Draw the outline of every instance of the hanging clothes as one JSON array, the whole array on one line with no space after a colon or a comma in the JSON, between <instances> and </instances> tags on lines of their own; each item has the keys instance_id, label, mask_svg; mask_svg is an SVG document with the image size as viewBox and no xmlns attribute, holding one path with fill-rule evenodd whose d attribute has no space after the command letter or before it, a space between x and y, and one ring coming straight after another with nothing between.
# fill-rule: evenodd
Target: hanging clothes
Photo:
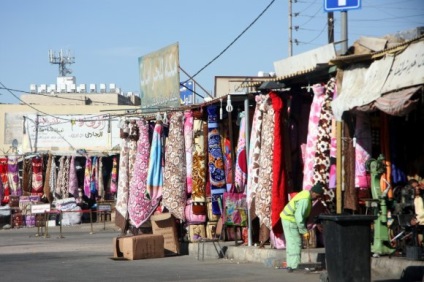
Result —
<instances>
[{"instance_id":1,"label":"hanging clothes","mask_svg":"<svg viewBox=\"0 0 424 282\"><path fill-rule=\"evenodd\" d=\"M247 180L247 169L246 146L246 121L245 112L241 112L239 115L240 125L239 133L236 152L235 181L235 190L239 193L244 193Z\"/></svg>"},{"instance_id":2,"label":"hanging clothes","mask_svg":"<svg viewBox=\"0 0 424 282\"><path fill-rule=\"evenodd\" d=\"M322 106L325 96L324 97L325 87L320 84L316 84L312 86L314 94L312 103L310 109L309 117L307 138L306 145L303 149L304 149L304 154L303 152L304 159L303 174L304 172L303 181L303 190L310 190L313 185L315 184L314 180L314 176L315 154L317 148L316 146L318 138L319 124L320 114Z\"/></svg>"},{"instance_id":3,"label":"hanging clothes","mask_svg":"<svg viewBox=\"0 0 424 282\"><path fill-rule=\"evenodd\" d=\"M139 229L139 227L148 220L157 207L157 205L152 205L152 201L144 196L146 195L148 168L150 151L149 130L149 123L145 120L138 120L137 124L139 131L139 139L137 143L137 152L133 176L131 180L130 185L128 205L128 209L130 224Z\"/></svg>"},{"instance_id":4,"label":"hanging clothes","mask_svg":"<svg viewBox=\"0 0 424 282\"><path fill-rule=\"evenodd\" d=\"M9 156L8 159L8 179L10 190L10 195L15 196L21 196L22 194L22 190L19 178L18 156Z\"/></svg>"},{"instance_id":5,"label":"hanging clothes","mask_svg":"<svg viewBox=\"0 0 424 282\"><path fill-rule=\"evenodd\" d=\"M282 126L284 122L282 112L284 108L283 100L274 92L269 93L274 113L273 147L272 179L271 204L271 219L272 233L279 237L283 232L280 214L288 201L286 186L285 156L283 145L284 143L283 130Z\"/></svg>"},{"instance_id":6,"label":"hanging clothes","mask_svg":"<svg viewBox=\"0 0 424 282\"><path fill-rule=\"evenodd\" d=\"M78 195L78 179L75 164L75 156L72 156L71 159L69 167L69 174L68 193L71 194L76 198Z\"/></svg>"},{"instance_id":7,"label":"hanging clothes","mask_svg":"<svg viewBox=\"0 0 424 282\"><path fill-rule=\"evenodd\" d=\"M193 144L192 153L193 157L192 182L192 191L193 213L196 214L204 214L204 207L206 203L206 192L205 188L206 182L206 161L205 140L208 138L205 138L203 129L206 124L203 120L195 119L193 125ZM199 206L203 206L202 211L196 211L194 207Z\"/></svg>"},{"instance_id":8,"label":"hanging clothes","mask_svg":"<svg viewBox=\"0 0 424 282\"><path fill-rule=\"evenodd\" d=\"M165 152L165 159L164 176L163 189L162 206L168 209L170 213L174 215L178 219L185 221L185 214L184 212L187 198L186 195L186 163L184 143L184 135L183 131L184 127L183 120L183 112L174 112L170 118L168 138L167 137Z\"/></svg>"},{"instance_id":9,"label":"hanging clothes","mask_svg":"<svg viewBox=\"0 0 424 282\"><path fill-rule=\"evenodd\" d=\"M254 200L256 193L259 181L259 160L261 148L261 131L263 115L261 108L266 99L266 95L258 95L255 97L256 105L252 121L252 128L250 137L249 148L249 155L247 181L247 189L245 189L246 199L247 205L249 209L252 209Z\"/></svg>"},{"instance_id":10,"label":"hanging clothes","mask_svg":"<svg viewBox=\"0 0 424 282\"><path fill-rule=\"evenodd\" d=\"M43 194L43 198L47 199L49 203L52 203L53 199L52 192L51 194L50 187L50 177L52 166L53 157L51 153L50 155L49 153L46 165L45 180L44 179Z\"/></svg>"},{"instance_id":11,"label":"hanging clothes","mask_svg":"<svg viewBox=\"0 0 424 282\"><path fill-rule=\"evenodd\" d=\"M2 193L1 204L8 204L10 200L10 189L8 175L8 158L6 157L0 157L0 176L2 184Z\"/></svg>"},{"instance_id":12,"label":"hanging clothes","mask_svg":"<svg viewBox=\"0 0 424 282\"><path fill-rule=\"evenodd\" d=\"M121 233L125 231L127 226L128 210L129 175L129 149L128 145L129 141L128 137L129 135L129 122L125 121L122 125L121 132L121 145L119 165L118 185L117 194L116 207L115 205L116 210L115 225L121 229Z\"/></svg>"},{"instance_id":13,"label":"hanging clothes","mask_svg":"<svg viewBox=\"0 0 424 282\"><path fill-rule=\"evenodd\" d=\"M260 148L259 165L259 176L255 199L255 212L259 219L260 226L264 225L268 230L268 235L271 228L271 194L273 177L273 172L272 167L274 155L273 151L274 135L273 137L274 127L274 111L268 94L266 99L262 105L261 110L263 113L262 131Z\"/></svg>"},{"instance_id":14,"label":"hanging clothes","mask_svg":"<svg viewBox=\"0 0 424 282\"><path fill-rule=\"evenodd\" d=\"M152 142L150 150L150 157L148 167L147 183L147 187L145 195L151 202L151 206L158 206L162 198L163 178L163 152L162 148L163 130L163 125L162 121L156 121L153 132L152 138Z\"/></svg>"},{"instance_id":15,"label":"hanging clothes","mask_svg":"<svg viewBox=\"0 0 424 282\"><path fill-rule=\"evenodd\" d=\"M41 158L37 156L32 158L32 184L31 195L37 195L41 197L42 197L43 193L43 180L42 169L43 171L42 164L43 163L42 158Z\"/></svg>"},{"instance_id":16,"label":"hanging clothes","mask_svg":"<svg viewBox=\"0 0 424 282\"><path fill-rule=\"evenodd\" d=\"M186 169L186 189L187 194L191 194L193 190L193 182L192 184L193 178L193 131L194 121L193 114L191 110L186 110L184 113L184 135L185 147Z\"/></svg>"},{"instance_id":17,"label":"hanging clothes","mask_svg":"<svg viewBox=\"0 0 424 282\"><path fill-rule=\"evenodd\" d=\"M211 193L212 203L212 210L213 214L217 215L221 214L221 209L220 205L222 202L222 196L226 190L225 172L223 155L221 147L221 140L218 128L218 114L216 105L211 105L207 107L208 119L208 159L209 177Z\"/></svg>"}]
</instances>

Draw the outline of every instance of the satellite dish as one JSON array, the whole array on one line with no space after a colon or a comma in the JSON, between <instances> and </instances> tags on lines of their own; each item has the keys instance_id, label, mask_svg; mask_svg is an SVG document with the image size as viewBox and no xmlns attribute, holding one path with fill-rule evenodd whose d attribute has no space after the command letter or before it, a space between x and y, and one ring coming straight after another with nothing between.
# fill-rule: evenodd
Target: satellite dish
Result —
<instances>
[{"instance_id":1,"label":"satellite dish","mask_svg":"<svg viewBox=\"0 0 424 282\"><path fill-rule=\"evenodd\" d=\"M17 139L13 139L12 143L12 147L15 148L19 147L18 146L18 140Z\"/></svg>"}]
</instances>

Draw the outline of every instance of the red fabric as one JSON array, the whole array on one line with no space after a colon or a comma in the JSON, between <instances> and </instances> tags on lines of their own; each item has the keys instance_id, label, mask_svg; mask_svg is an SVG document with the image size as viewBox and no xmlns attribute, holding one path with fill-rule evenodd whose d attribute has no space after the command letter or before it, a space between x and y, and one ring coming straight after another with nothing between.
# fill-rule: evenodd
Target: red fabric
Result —
<instances>
[{"instance_id":1,"label":"red fabric","mask_svg":"<svg viewBox=\"0 0 424 282\"><path fill-rule=\"evenodd\" d=\"M280 216L280 214L288 200L286 193L286 181L284 161L283 139L282 121L281 116L282 118L283 103L282 99L274 92L269 93L274 111L274 146L273 150L274 152L272 169L273 167L273 178L271 202L271 218L272 230L276 236L280 236L283 232Z\"/></svg>"}]
</instances>

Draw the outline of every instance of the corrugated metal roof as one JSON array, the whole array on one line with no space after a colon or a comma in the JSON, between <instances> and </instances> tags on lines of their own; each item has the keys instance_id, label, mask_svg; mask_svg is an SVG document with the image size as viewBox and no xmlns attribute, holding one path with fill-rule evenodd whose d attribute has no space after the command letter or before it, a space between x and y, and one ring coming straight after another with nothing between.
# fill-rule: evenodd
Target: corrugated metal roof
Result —
<instances>
[{"instance_id":1,"label":"corrugated metal roof","mask_svg":"<svg viewBox=\"0 0 424 282\"><path fill-rule=\"evenodd\" d=\"M339 67L349 64L368 61L374 60L384 56L387 54L397 52L402 50L406 48L407 46L416 41L419 41L424 39L424 35L423 35L416 38L397 44L398 45L383 50L372 52L368 54L355 54L342 56L338 56L338 57L330 61L329 63L333 65L337 65Z\"/></svg>"}]
</instances>

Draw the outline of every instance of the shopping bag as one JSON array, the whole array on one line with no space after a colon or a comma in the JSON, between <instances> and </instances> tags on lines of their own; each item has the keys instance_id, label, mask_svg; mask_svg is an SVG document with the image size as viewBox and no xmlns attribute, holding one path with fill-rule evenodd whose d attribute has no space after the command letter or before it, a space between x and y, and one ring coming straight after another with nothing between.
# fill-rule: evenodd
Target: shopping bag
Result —
<instances>
[{"instance_id":1,"label":"shopping bag","mask_svg":"<svg viewBox=\"0 0 424 282\"><path fill-rule=\"evenodd\" d=\"M224 223L226 225L232 226L233 225L247 226L247 212L246 195L242 193L238 193L232 191L223 193Z\"/></svg>"}]
</instances>

